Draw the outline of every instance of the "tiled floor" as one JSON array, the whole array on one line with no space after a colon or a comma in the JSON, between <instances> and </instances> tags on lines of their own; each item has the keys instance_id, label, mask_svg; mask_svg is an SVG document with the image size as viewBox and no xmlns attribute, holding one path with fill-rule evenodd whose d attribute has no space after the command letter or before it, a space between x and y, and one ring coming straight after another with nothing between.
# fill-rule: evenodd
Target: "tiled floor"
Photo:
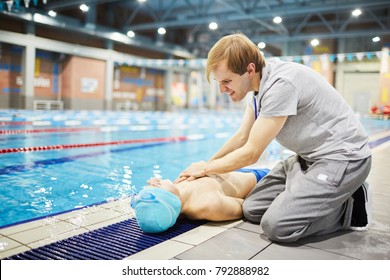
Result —
<instances>
[{"instance_id":1,"label":"tiled floor","mask_svg":"<svg viewBox=\"0 0 390 280\"><path fill-rule=\"evenodd\" d=\"M79 234L99 228L128 219L134 216L129 206L129 199L112 202L107 204L86 208L53 217L35 221L11 227L5 228L0 230L0 258L2 259L15 254L38 247Z\"/></svg>"},{"instance_id":2,"label":"tiled floor","mask_svg":"<svg viewBox=\"0 0 390 280\"><path fill-rule=\"evenodd\" d=\"M265 235L261 234L260 226L240 221L221 223L207 223L172 239L154 246L128 257L128 259L177 259L188 260L195 259L200 260L204 259L269 260L277 259L290 260L294 259L307 260L311 259L328 260L345 260L349 259L380 260L390 260L390 160L390 141L373 149L373 165L368 181L372 190L373 202L372 212L373 216L373 224L368 232L340 232L323 236L310 237L291 244L279 244L269 241ZM128 200L119 201L61 215L54 217L0 230L0 259L65 238L127 219L132 216ZM385 135L378 135L375 137L382 137Z\"/></svg>"}]
</instances>

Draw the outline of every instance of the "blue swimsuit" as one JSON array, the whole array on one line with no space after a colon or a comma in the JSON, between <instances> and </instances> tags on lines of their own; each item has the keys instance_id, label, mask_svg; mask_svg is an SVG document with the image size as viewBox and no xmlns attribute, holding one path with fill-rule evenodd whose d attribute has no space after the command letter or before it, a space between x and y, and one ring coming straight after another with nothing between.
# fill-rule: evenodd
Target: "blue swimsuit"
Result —
<instances>
[{"instance_id":1,"label":"blue swimsuit","mask_svg":"<svg viewBox=\"0 0 390 280\"><path fill-rule=\"evenodd\" d=\"M248 173L250 172L253 173L256 177L258 183L265 175L267 175L270 170L266 168L262 169L254 169L246 168L242 168L235 171L240 172Z\"/></svg>"}]
</instances>

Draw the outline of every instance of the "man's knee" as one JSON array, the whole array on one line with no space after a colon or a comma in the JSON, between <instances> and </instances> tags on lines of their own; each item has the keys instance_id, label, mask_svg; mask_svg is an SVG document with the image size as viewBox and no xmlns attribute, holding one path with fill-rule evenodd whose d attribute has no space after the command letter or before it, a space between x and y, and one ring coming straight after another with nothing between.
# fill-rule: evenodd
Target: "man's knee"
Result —
<instances>
[{"instance_id":1,"label":"man's knee","mask_svg":"<svg viewBox=\"0 0 390 280\"><path fill-rule=\"evenodd\" d=\"M299 239L301 236L304 226L302 226L298 231L296 227L292 227L288 221L284 221L282 217L274 216L270 215L266 212L263 216L261 220L261 226L263 231L267 236L270 240L278 242L293 242Z\"/></svg>"},{"instance_id":2,"label":"man's knee","mask_svg":"<svg viewBox=\"0 0 390 280\"><path fill-rule=\"evenodd\" d=\"M259 204L254 202L254 201L247 199L245 200L244 201L242 206L243 210L243 214L246 219L251 222L256 223L260 223L261 218L263 214L263 211L260 211L258 205Z\"/></svg>"}]
</instances>

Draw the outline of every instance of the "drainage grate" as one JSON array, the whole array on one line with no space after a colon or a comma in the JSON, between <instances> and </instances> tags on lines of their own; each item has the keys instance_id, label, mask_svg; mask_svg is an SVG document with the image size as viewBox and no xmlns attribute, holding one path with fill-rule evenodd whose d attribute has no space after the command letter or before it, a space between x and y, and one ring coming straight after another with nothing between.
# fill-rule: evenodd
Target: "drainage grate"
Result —
<instances>
[{"instance_id":1,"label":"drainage grate","mask_svg":"<svg viewBox=\"0 0 390 280\"><path fill-rule=\"evenodd\" d=\"M5 258L11 260L108 260L117 260L122 259L157 244L172 238L196 227L204 223L203 221L192 221L184 219L179 219L174 227L165 232L157 234L148 234L143 232L139 227L135 219L130 219L109 226L85 233L18 254Z\"/></svg>"}]
</instances>

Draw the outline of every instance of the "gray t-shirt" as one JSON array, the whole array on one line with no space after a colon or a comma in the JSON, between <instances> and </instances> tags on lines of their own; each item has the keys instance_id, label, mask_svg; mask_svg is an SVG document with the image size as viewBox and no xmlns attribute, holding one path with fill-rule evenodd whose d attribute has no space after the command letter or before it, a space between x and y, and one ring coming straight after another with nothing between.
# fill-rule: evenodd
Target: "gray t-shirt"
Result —
<instances>
[{"instance_id":1,"label":"gray t-shirt","mask_svg":"<svg viewBox=\"0 0 390 280\"><path fill-rule=\"evenodd\" d=\"M309 67L297 63L281 61L277 59L268 59L262 73L262 77L259 92L255 97L258 115L263 117L288 116L286 123L276 138L279 143L309 161L313 161L323 158L335 160L355 160L364 159L372 154L368 146L368 138L360 122L350 107L338 92L321 76ZM248 97L248 102L254 108L254 98L252 94Z\"/></svg>"}]
</instances>

